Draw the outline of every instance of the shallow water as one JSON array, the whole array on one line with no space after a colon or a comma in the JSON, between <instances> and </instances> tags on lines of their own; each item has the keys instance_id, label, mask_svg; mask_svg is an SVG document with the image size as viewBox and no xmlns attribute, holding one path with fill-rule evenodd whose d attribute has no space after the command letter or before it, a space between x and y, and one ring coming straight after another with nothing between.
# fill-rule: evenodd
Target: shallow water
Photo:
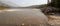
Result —
<instances>
[{"instance_id":1,"label":"shallow water","mask_svg":"<svg viewBox=\"0 0 60 26\"><path fill-rule=\"evenodd\" d=\"M48 20L48 18L42 13L40 9L7 9L0 12L0 26L31 26L29 25L34 26L41 26L39 25L43 26L41 25L46 25L46 24ZM22 25L23 24L25 25Z\"/></svg>"}]
</instances>

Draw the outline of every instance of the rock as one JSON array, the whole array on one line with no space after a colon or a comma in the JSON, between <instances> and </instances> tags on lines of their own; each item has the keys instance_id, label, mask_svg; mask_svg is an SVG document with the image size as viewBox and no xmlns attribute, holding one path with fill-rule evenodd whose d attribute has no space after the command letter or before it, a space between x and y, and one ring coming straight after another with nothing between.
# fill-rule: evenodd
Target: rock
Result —
<instances>
[{"instance_id":1,"label":"rock","mask_svg":"<svg viewBox=\"0 0 60 26\"><path fill-rule=\"evenodd\" d=\"M56 26L60 26L60 16L54 15L50 15L51 20L50 18L48 22L50 25Z\"/></svg>"}]
</instances>

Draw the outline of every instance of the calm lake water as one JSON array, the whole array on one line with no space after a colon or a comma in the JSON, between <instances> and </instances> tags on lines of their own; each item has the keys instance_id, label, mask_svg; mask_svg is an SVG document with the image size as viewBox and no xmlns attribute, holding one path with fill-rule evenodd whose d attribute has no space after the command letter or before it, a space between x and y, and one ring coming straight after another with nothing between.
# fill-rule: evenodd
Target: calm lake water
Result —
<instances>
[{"instance_id":1,"label":"calm lake water","mask_svg":"<svg viewBox=\"0 0 60 26\"><path fill-rule=\"evenodd\" d=\"M46 25L46 24L48 20L48 18L42 13L40 9L27 9L29 8L25 9L20 9L22 8L18 9L11 9L1 10L0 15L0 26L39 26Z\"/></svg>"}]
</instances>

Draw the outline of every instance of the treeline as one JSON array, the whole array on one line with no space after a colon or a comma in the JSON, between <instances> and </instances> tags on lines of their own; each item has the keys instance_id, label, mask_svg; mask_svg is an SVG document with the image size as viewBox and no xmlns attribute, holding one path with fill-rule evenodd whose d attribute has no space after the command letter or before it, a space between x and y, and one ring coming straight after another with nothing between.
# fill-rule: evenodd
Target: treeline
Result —
<instances>
[{"instance_id":1,"label":"treeline","mask_svg":"<svg viewBox=\"0 0 60 26\"><path fill-rule=\"evenodd\" d=\"M51 3L48 4L48 6L57 7L55 8L60 8L60 0L51 0Z\"/></svg>"},{"instance_id":2,"label":"treeline","mask_svg":"<svg viewBox=\"0 0 60 26\"><path fill-rule=\"evenodd\" d=\"M53 10L56 10L56 12L60 12L60 0L51 0L51 3L46 4L48 5L40 6L41 7L47 7L45 6L50 7L52 8L50 9L54 9L52 7L56 8Z\"/></svg>"},{"instance_id":3,"label":"treeline","mask_svg":"<svg viewBox=\"0 0 60 26\"><path fill-rule=\"evenodd\" d=\"M50 6L57 8L55 9L60 12L60 0L51 0Z\"/></svg>"}]
</instances>

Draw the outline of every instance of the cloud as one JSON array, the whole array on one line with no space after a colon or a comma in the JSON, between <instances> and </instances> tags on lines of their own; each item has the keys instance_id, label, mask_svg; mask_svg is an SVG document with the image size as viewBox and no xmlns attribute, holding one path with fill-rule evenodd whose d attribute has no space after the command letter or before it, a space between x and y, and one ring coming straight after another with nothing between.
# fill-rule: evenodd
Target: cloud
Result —
<instances>
[{"instance_id":1,"label":"cloud","mask_svg":"<svg viewBox=\"0 0 60 26\"><path fill-rule=\"evenodd\" d=\"M47 4L47 0L0 0L1 1L11 6L19 6L24 7L28 6L35 5Z\"/></svg>"}]
</instances>

